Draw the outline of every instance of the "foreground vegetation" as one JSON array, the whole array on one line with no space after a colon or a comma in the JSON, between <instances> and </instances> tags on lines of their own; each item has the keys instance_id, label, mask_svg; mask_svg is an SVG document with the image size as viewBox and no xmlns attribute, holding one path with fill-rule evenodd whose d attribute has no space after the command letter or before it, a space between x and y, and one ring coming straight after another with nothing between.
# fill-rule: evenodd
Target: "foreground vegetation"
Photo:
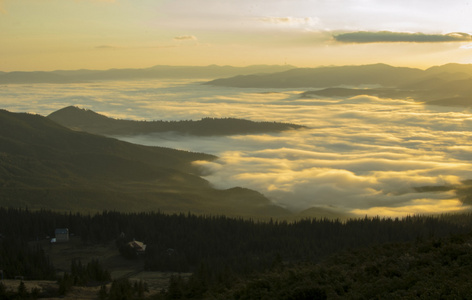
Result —
<instances>
[{"instance_id":1,"label":"foreground vegetation","mask_svg":"<svg viewBox=\"0 0 472 300\"><path fill-rule=\"evenodd\" d=\"M132 239L143 241L147 247L144 255L126 255L145 269L155 271L193 272L188 279L173 275L167 289L152 296L161 299L199 299L203 298L232 299L279 299L368 298L379 296L391 298L409 297L415 295L427 298L458 297L470 292L465 280L471 276L472 268L472 215L415 216L398 219L364 218L345 221L307 219L294 222L260 222L216 216L197 216L189 214L137 213L104 212L93 215L0 208L0 264L6 278L22 276L26 279L55 279L54 267L37 243L27 243L52 236L55 228L66 227L86 244L117 243L117 252ZM90 265L74 262L70 271L60 277L65 293L70 285L104 284L112 280L108 272L101 267L99 261L91 261ZM116 282L114 288L131 286L129 299L151 297L145 290L144 285L134 287L132 283ZM110 299L111 287L101 289L103 299Z\"/></svg>"},{"instance_id":2,"label":"foreground vegetation","mask_svg":"<svg viewBox=\"0 0 472 300\"><path fill-rule=\"evenodd\" d=\"M227 288L217 285L206 291L202 297L212 299L469 299L472 292L470 282L472 266L472 235L456 235L445 238L434 238L405 243L390 243L338 253L318 264L304 263L288 266L282 263L275 264L269 271L241 279ZM164 299L200 299L193 294L192 282L174 281Z\"/></svg>"}]
</instances>

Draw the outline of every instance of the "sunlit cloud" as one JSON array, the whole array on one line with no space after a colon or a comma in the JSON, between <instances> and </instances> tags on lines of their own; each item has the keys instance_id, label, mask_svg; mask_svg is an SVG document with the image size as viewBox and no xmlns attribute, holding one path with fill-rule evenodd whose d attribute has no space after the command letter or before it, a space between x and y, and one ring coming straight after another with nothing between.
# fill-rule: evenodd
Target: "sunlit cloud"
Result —
<instances>
[{"instance_id":1,"label":"sunlit cloud","mask_svg":"<svg viewBox=\"0 0 472 300\"><path fill-rule=\"evenodd\" d=\"M472 37L470 34L457 32L456 33L440 34L409 33L403 32L379 31L380 32L361 31L357 32L353 32L338 34L333 36L337 42L348 43L381 43L402 42L423 43L458 42L472 41Z\"/></svg>"},{"instance_id":2,"label":"sunlit cloud","mask_svg":"<svg viewBox=\"0 0 472 300\"><path fill-rule=\"evenodd\" d=\"M461 48L464 49L472 49L472 43L464 45L462 45Z\"/></svg>"},{"instance_id":3,"label":"sunlit cloud","mask_svg":"<svg viewBox=\"0 0 472 300\"><path fill-rule=\"evenodd\" d=\"M374 207L367 209L355 209L350 212L359 216L363 216L367 215L372 216L398 217L402 217L410 215L422 215L437 214L438 212L449 213L454 213L469 210L471 206L463 205L462 202L456 199L437 200L427 199L417 199L411 201L411 205L395 207Z\"/></svg>"},{"instance_id":4,"label":"sunlit cloud","mask_svg":"<svg viewBox=\"0 0 472 300\"><path fill-rule=\"evenodd\" d=\"M416 198L414 187L430 185L449 185L460 184L460 177L452 175L439 175L450 173L456 170L470 168L470 164L464 164L460 165L418 160L400 160L374 159L365 158L365 153L362 159L356 158L356 154L349 155L312 153L305 151L282 149L264 150L250 153L234 151L222 153L220 159L214 162L198 162L200 166L208 168L207 178L217 186L222 188L229 184L238 184L256 189L271 197L280 205L297 210L318 205L332 205L345 208L355 206L371 206L380 201L396 204L409 201Z\"/></svg>"}]
</instances>

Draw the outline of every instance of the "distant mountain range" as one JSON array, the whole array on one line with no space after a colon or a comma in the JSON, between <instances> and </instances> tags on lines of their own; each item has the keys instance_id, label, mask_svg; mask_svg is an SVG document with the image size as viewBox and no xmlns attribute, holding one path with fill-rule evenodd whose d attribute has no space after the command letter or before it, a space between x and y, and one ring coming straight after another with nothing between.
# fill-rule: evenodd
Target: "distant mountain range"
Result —
<instances>
[{"instance_id":1,"label":"distant mountain range","mask_svg":"<svg viewBox=\"0 0 472 300\"><path fill-rule=\"evenodd\" d=\"M198 121L140 121L113 119L97 113L91 110L82 109L74 106L69 106L49 114L48 118L70 129L83 131L96 134L109 135L133 135L163 132L172 132L180 134L204 136L218 135L250 134L276 132L304 128L304 126L286 123L268 122L256 122L242 119L228 118L219 119L217 118L205 118Z\"/></svg>"},{"instance_id":2,"label":"distant mountain range","mask_svg":"<svg viewBox=\"0 0 472 300\"><path fill-rule=\"evenodd\" d=\"M215 85L237 87L282 88L327 87L345 85L369 85L396 86L401 83L408 82L419 77L423 71L419 69L394 67L383 64L377 64L373 65L351 66L340 66L309 68L298 68L270 74L261 74L241 75L234 77L214 80L206 83L210 85Z\"/></svg>"},{"instance_id":3,"label":"distant mountain range","mask_svg":"<svg viewBox=\"0 0 472 300\"><path fill-rule=\"evenodd\" d=\"M41 72L0 72L0 84L47 83L75 83L114 80L129 80L174 78L178 79L197 79L220 78L204 83L209 85L248 88L314 88L327 90L306 91L301 97L346 97L358 95L375 95L388 98L403 97L408 97L418 101L436 105L455 106L472 106L472 64L448 64L429 68L425 70L415 68L397 67L384 64L373 64L353 66L332 66L313 68L298 68L288 65L257 65L245 67L219 66L215 65L205 66L157 66L139 69L81 70Z\"/></svg>"},{"instance_id":4,"label":"distant mountain range","mask_svg":"<svg viewBox=\"0 0 472 300\"><path fill-rule=\"evenodd\" d=\"M18 71L14 72L0 72L0 84L48 83L73 83L112 80L128 80L147 79L170 78L193 79L205 79L257 73L267 73L284 71L295 68L294 66L286 65L281 66L277 65L256 65L244 67L220 66L215 65L205 66L171 66L159 65L148 68L136 69L85 70L60 70L48 72L22 72Z\"/></svg>"},{"instance_id":5,"label":"distant mountain range","mask_svg":"<svg viewBox=\"0 0 472 300\"><path fill-rule=\"evenodd\" d=\"M350 97L360 95L374 95L389 98L403 98L408 97L428 104L452 106L472 106L472 64L449 64L441 66L437 66L424 70L412 68L396 67L383 64L372 64L374 65L325 67L315 68L300 68L269 74L262 74L242 75L229 78L218 79L205 83L209 85L250 88L316 88L321 90L306 91L301 97Z\"/></svg>"},{"instance_id":6,"label":"distant mountain range","mask_svg":"<svg viewBox=\"0 0 472 300\"><path fill-rule=\"evenodd\" d=\"M270 74L260 74L242 75L229 78L219 79L208 82L209 85L215 85L236 87L295 88L311 87L322 88L338 86L355 86L380 85L384 87L397 87L420 83L425 81L434 79L447 81L467 79L472 77L472 65L449 64L441 66L434 67L424 70L414 68L396 67L384 64L374 64L370 65L350 66L336 66L312 68L298 68Z\"/></svg>"},{"instance_id":7,"label":"distant mountain range","mask_svg":"<svg viewBox=\"0 0 472 300\"><path fill-rule=\"evenodd\" d=\"M142 146L88 133L70 130L45 117L23 113L13 113L0 109L0 207L27 207L31 209L45 208L62 211L94 212L103 210L138 211L188 212L210 214L223 214L231 216L270 217L286 217L291 213L273 204L261 194L255 191L237 187L226 190L218 190L211 187L209 183L198 175L200 171L191 164L196 160L212 160L216 158L212 155L182 151L166 148Z\"/></svg>"}]
</instances>

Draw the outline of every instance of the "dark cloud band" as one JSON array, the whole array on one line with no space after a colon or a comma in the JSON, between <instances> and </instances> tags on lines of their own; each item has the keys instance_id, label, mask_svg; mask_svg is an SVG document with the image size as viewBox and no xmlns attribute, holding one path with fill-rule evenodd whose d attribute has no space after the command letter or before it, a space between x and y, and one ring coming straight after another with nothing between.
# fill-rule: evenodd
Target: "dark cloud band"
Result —
<instances>
[{"instance_id":1,"label":"dark cloud band","mask_svg":"<svg viewBox=\"0 0 472 300\"><path fill-rule=\"evenodd\" d=\"M334 36L334 39L339 42L346 43L382 43L401 42L424 43L451 42L457 42L472 41L472 35L465 33L463 33L433 34L411 33L383 31L377 32L360 31L358 32L354 32L339 34Z\"/></svg>"}]
</instances>

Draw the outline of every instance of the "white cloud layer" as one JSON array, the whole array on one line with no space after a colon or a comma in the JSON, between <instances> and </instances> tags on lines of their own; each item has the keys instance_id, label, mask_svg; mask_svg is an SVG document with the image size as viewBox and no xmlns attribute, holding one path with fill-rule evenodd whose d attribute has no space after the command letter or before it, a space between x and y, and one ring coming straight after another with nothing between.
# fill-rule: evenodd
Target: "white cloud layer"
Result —
<instances>
[{"instance_id":1,"label":"white cloud layer","mask_svg":"<svg viewBox=\"0 0 472 300\"><path fill-rule=\"evenodd\" d=\"M362 96L345 99L300 99L298 94L303 91L283 89L238 89L206 86L196 83L155 81L119 82L101 82L86 84L4 86L0 92L1 107L13 111L27 111L46 115L67 105L78 105L113 117L152 120L172 120L199 119L203 117L234 117L255 120L292 122L308 126L308 129L277 134L218 137L195 137L160 134L122 138L134 142L211 153L221 157L213 162L196 162L206 174L206 178L218 188L241 186L258 190L278 204L296 211L317 207L358 214L389 215L398 216L407 214L456 211L465 208L453 191L417 193L415 187L431 186L460 185L461 181L472 178L472 147L470 143L472 136L472 114L469 110L457 108L428 107L403 99L391 100Z\"/></svg>"}]
</instances>

